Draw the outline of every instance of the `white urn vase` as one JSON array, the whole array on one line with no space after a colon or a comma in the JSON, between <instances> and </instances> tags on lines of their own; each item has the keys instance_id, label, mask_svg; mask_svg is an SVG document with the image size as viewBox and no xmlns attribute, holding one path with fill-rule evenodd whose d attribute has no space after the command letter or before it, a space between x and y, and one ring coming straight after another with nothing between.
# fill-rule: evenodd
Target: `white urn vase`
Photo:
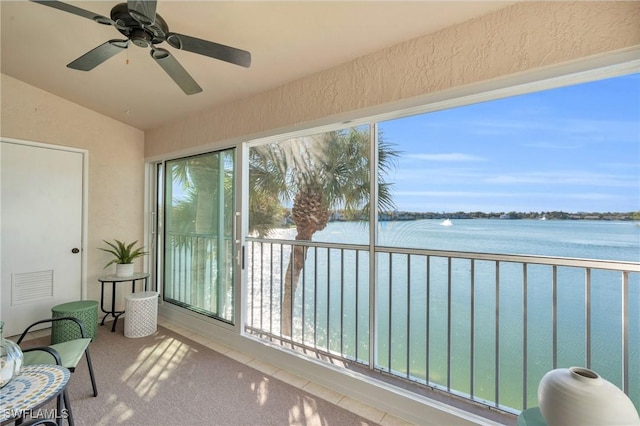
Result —
<instances>
[{"instance_id":1,"label":"white urn vase","mask_svg":"<svg viewBox=\"0 0 640 426\"><path fill-rule=\"evenodd\" d=\"M116 264L116 276L119 277L128 277L133 275L134 273L134 265L133 263L129 263L127 264Z\"/></svg>"},{"instance_id":2,"label":"white urn vase","mask_svg":"<svg viewBox=\"0 0 640 426\"><path fill-rule=\"evenodd\" d=\"M623 391L590 369L577 367L555 369L545 374L541 380L538 389L538 401L541 414L549 426L582 425L606 425L613 426L617 425L640 426L640 418L631 400Z\"/></svg>"}]
</instances>

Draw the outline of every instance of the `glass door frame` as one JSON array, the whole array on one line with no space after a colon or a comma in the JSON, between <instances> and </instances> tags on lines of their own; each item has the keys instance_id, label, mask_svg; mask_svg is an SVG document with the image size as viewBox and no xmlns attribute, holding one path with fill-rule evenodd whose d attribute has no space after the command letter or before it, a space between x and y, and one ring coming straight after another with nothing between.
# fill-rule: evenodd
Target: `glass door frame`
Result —
<instances>
[{"instance_id":1,"label":"glass door frame","mask_svg":"<svg viewBox=\"0 0 640 426\"><path fill-rule=\"evenodd\" d=\"M241 212L246 192L243 186L245 148L243 143L202 147L197 150L173 155L169 155L147 160L147 198L149 207L145 222L146 246L152 251L146 266L151 273L152 288L160 293L160 306L164 309L174 310L195 317L199 320L221 327L239 334L242 332L244 321L244 280L245 272L242 268L244 264L242 256L244 255L242 238L244 226L246 220ZM232 233L233 271L232 285L233 289L233 317L229 323L225 320L201 314L164 300L164 245L165 237L164 190L167 162L184 158L223 151L231 149L235 150L234 167L234 196L233 229Z\"/></svg>"}]
</instances>

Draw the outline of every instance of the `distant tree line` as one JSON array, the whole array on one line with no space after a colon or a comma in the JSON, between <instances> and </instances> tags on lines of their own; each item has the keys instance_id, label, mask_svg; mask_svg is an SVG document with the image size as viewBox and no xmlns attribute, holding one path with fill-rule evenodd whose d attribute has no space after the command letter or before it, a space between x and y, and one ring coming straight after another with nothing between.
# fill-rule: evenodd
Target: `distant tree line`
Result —
<instances>
[{"instance_id":1,"label":"distant tree line","mask_svg":"<svg viewBox=\"0 0 640 426\"><path fill-rule=\"evenodd\" d=\"M521 212L512 211L508 212L482 212L478 211L472 212L417 212L395 211L389 211L380 213L379 220L399 221L406 220L433 219L510 219L514 220L523 219L568 220L605 220L628 221L640 220L640 211L632 212L575 212L573 213L561 211ZM342 220L340 212L334 214L333 220ZM361 220L368 220L365 216Z\"/></svg>"}]
</instances>

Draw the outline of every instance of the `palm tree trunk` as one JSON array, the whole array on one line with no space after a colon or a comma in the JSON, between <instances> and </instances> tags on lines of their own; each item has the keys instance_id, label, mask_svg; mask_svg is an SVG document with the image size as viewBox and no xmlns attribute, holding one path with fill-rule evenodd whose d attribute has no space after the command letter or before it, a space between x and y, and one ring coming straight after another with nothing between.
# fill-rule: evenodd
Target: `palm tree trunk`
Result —
<instances>
[{"instance_id":1,"label":"palm tree trunk","mask_svg":"<svg viewBox=\"0 0 640 426\"><path fill-rule=\"evenodd\" d=\"M292 324L292 299L297 289L299 280L306 258L308 246L294 246L292 252L290 260L284 278L283 286L284 292L281 309L281 333L286 336L291 336ZM299 233L295 240L307 240L311 238L301 238Z\"/></svg>"},{"instance_id":2,"label":"palm tree trunk","mask_svg":"<svg viewBox=\"0 0 640 426\"><path fill-rule=\"evenodd\" d=\"M296 194L292 208L292 214L297 231L296 240L311 241L314 233L325 228L329 218L329 209L321 190L317 188L311 188ZM297 288L300 275L305 263L308 246L294 246L283 282L284 289L281 310L281 334L292 337L292 322L293 296Z\"/></svg>"}]
</instances>

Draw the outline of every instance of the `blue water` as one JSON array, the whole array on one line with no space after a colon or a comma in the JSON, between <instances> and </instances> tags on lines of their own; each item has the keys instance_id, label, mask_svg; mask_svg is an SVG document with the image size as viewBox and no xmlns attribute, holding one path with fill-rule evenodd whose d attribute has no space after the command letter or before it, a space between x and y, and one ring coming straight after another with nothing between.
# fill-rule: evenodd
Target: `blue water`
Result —
<instances>
[{"instance_id":1,"label":"blue water","mask_svg":"<svg viewBox=\"0 0 640 426\"><path fill-rule=\"evenodd\" d=\"M379 222L380 231L377 244L382 246L508 254L524 254L629 261L640 262L640 227L637 222L546 220L453 219L453 226L441 226L442 220L430 220ZM363 244L368 244L368 225L364 223L346 222L332 222L324 230L314 234L313 241Z\"/></svg>"},{"instance_id":2,"label":"blue water","mask_svg":"<svg viewBox=\"0 0 640 426\"><path fill-rule=\"evenodd\" d=\"M446 258L432 257L428 266L425 258L412 258L409 276L406 256L379 254L377 267L378 339L375 362L377 367L446 388L448 374L452 390L492 402L498 391L501 405L518 409L523 409L523 333L527 333L526 406L535 406L537 384L544 373L553 368L552 267L532 264L528 267L526 293L527 325L523 320L523 270L520 264L502 263L497 271L495 262L475 261L473 331L471 320L470 261L453 259L449 273ZM589 221L454 219L453 226L441 226L442 220L380 222L377 245L383 246L485 253L518 254L640 262L640 226L633 222ZM315 332L333 350L331 341L340 343L343 352L368 360L368 253L360 251L357 264L355 252L346 252L341 260L338 250L328 253L318 250L316 260L311 252L305 265L305 288L299 291L294 313L300 315L303 304L310 322L304 319L307 336ZM622 384L621 273L594 271L591 278L591 368L618 386ZM585 329L584 269L561 267L557 271L557 368L586 364ZM629 331L630 395L636 406L640 406L640 274L633 273L629 275L628 322ZM369 244L368 224L349 222L333 222L312 237L314 241L355 244ZM285 229L276 238L294 239L295 229ZM473 390L469 381L472 358L474 373ZM451 346L447 353L448 320L450 324ZM471 333L475 336L474 353L470 353ZM495 384L496 361L499 372L497 390ZM501 282L496 296L496 274ZM499 361L495 356L496 345L499 349ZM345 304L338 309L341 297ZM447 318L449 303L452 315ZM450 272L451 288L447 285ZM318 316L309 315L313 309Z\"/></svg>"}]
</instances>

